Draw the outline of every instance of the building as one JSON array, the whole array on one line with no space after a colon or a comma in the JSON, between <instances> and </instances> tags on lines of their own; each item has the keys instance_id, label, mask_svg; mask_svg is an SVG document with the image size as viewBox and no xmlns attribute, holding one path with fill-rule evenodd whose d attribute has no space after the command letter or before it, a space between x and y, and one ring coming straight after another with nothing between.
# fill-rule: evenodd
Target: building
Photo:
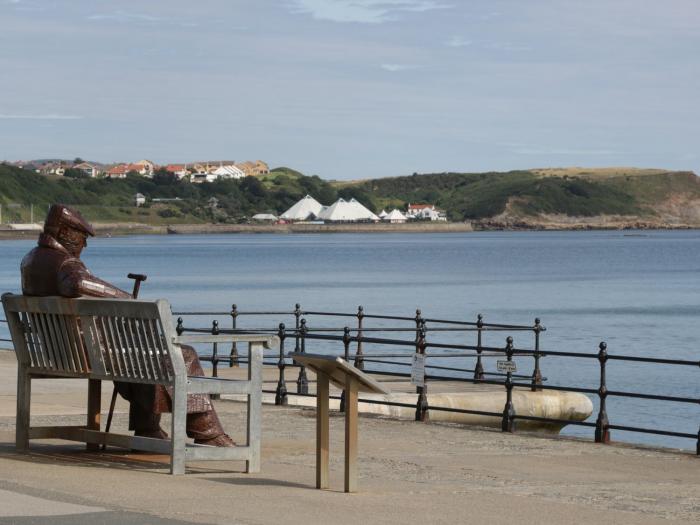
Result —
<instances>
[{"instance_id":1,"label":"building","mask_svg":"<svg viewBox=\"0 0 700 525\"><path fill-rule=\"evenodd\" d=\"M117 165L110 167L105 173L106 176L110 178L126 178L126 176L129 171L129 164L118 164Z\"/></svg>"},{"instance_id":2,"label":"building","mask_svg":"<svg viewBox=\"0 0 700 525\"><path fill-rule=\"evenodd\" d=\"M262 222L272 223L277 222L278 218L275 215L267 213L261 213L253 216L252 219L253 221Z\"/></svg>"},{"instance_id":3,"label":"building","mask_svg":"<svg viewBox=\"0 0 700 525\"><path fill-rule=\"evenodd\" d=\"M140 193L136 193L134 197L134 202L136 207L138 207L142 206L146 203L146 199L144 195Z\"/></svg>"},{"instance_id":4,"label":"building","mask_svg":"<svg viewBox=\"0 0 700 525\"><path fill-rule=\"evenodd\" d=\"M168 164L163 168L167 171L176 175L178 179L182 179L190 174L186 164Z\"/></svg>"},{"instance_id":5,"label":"building","mask_svg":"<svg viewBox=\"0 0 700 525\"><path fill-rule=\"evenodd\" d=\"M99 169L96 165L86 162L82 162L72 166L72 170L73 169L79 170L89 177L93 178L97 177L100 173Z\"/></svg>"},{"instance_id":6,"label":"building","mask_svg":"<svg viewBox=\"0 0 700 525\"><path fill-rule=\"evenodd\" d=\"M307 195L282 214L279 218L285 221L301 221L312 220L317 218L323 207L319 202L309 195Z\"/></svg>"},{"instance_id":7,"label":"building","mask_svg":"<svg viewBox=\"0 0 700 525\"><path fill-rule=\"evenodd\" d=\"M134 171L140 175L151 178L152 177L156 167L155 164L148 160L141 160L134 163L128 164L128 172Z\"/></svg>"},{"instance_id":8,"label":"building","mask_svg":"<svg viewBox=\"0 0 700 525\"><path fill-rule=\"evenodd\" d=\"M44 175L52 175L63 176L67 167L64 162L58 161L60 162L48 162L44 164L39 168L39 172Z\"/></svg>"},{"instance_id":9,"label":"building","mask_svg":"<svg viewBox=\"0 0 700 525\"><path fill-rule=\"evenodd\" d=\"M222 165L215 169L212 173L218 177L224 179L240 179L245 177L246 175L243 171L233 164L228 165Z\"/></svg>"},{"instance_id":10,"label":"building","mask_svg":"<svg viewBox=\"0 0 700 525\"><path fill-rule=\"evenodd\" d=\"M318 215L318 219L328 222L377 222L381 219L354 198L349 201L339 198L336 202L329 206L322 209Z\"/></svg>"},{"instance_id":11,"label":"building","mask_svg":"<svg viewBox=\"0 0 700 525\"><path fill-rule=\"evenodd\" d=\"M409 219L418 220L447 221L447 217L446 212L437 208L431 204L410 204L409 202L407 209L406 217Z\"/></svg>"},{"instance_id":12,"label":"building","mask_svg":"<svg viewBox=\"0 0 700 525\"><path fill-rule=\"evenodd\" d=\"M247 176L258 176L269 173L269 168L267 164L260 160L255 161L247 161L235 164L235 166L243 172Z\"/></svg>"}]
</instances>

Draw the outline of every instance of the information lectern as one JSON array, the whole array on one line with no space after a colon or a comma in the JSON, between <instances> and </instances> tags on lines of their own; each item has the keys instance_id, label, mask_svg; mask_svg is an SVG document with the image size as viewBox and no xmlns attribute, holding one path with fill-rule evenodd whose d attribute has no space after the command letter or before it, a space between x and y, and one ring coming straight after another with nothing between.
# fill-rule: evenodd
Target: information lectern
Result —
<instances>
[{"instance_id":1,"label":"information lectern","mask_svg":"<svg viewBox=\"0 0 700 525\"><path fill-rule=\"evenodd\" d=\"M292 352L287 355L312 370L317 375L317 413L316 420L317 428L316 457L316 486L320 489L328 488L329 482L329 382L345 391L345 477L344 488L345 492L355 492L357 488L357 470L356 466L357 454L358 420L358 392L389 394L388 390L369 376L339 357L315 354Z\"/></svg>"}]
</instances>

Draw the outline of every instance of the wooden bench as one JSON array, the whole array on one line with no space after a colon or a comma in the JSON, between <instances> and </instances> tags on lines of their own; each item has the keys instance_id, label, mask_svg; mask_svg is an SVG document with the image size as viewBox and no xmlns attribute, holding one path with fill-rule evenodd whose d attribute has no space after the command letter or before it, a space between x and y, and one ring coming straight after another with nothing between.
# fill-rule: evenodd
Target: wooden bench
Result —
<instances>
[{"instance_id":1,"label":"wooden bench","mask_svg":"<svg viewBox=\"0 0 700 525\"><path fill-rule=\"evenodd\" d=\"M97 450L101 444L171 455L170 473L185 474L185 462L195 460L246 460L246 472L258 472L260 468L262 386L262 347L271 348L279 344L277 337L265 335L177 335L173 326L170 305L166 300L146 301L114 299L39 297L4 294L2 300L18 362L16 448L27 452L30 439L62 439L85 442L90 450ZM170 439L158 439L103 432L100 427L101 384L102 380L163 385L172 389L172 422ZM190 393L223 394L247 394L247 442L245 446L223 448L186 443L186 396ZM85 426L30 427L31 380L40 378L81 378L88 379L87 422ZM187 376L180 344L232 342L249 343L248 381Z\"/></svg>"}]
</instances>

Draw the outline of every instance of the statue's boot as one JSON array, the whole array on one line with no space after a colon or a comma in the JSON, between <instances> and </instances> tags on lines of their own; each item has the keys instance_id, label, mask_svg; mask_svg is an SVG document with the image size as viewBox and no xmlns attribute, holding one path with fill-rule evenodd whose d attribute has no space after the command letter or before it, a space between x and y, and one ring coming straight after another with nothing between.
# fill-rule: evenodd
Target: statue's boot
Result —
<instances>
[{"instance_id":1,"label":"statue's boot","mask_svg":"<svg viewBox=\"0 0 700 525\"><path fill-rule=\"evenodd\" d=\"M145 409L135 402L130 403L130 424L134 430L135 436L162 439L167 439L168 435L160 426L161 415Z\"/></svg>"},{"instance_id":2,"label":"statue's boot","mask_svg":"<svg viewBox=\"0 0 700 525\"><path fill-rule=\"evenodd\" d=\"M188 414L187 417L187 434L190 438L194 438L196 444L223 447L232 447L236 446L235 442L226 434L215 410L208 410L210 411Z\"/></svg>"}]
</instances>

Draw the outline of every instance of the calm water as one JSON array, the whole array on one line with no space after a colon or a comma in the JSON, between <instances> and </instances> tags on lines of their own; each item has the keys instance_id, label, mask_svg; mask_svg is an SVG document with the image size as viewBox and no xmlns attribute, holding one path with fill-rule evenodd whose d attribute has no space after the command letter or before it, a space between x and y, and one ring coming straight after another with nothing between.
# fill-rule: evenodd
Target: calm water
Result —
<instances>
[{"instance_id":1,"label":"calm water","mask_svg":"<svg viewBox=\"0 0 700 525\"><path fill-rule=\"evenodd\" d=\"M424 317L473 320L479 312L490 322L531 324L537 315L547 329L541 342L544 349L595 353L600 340L608 341L609 353L700 360L700 232L694 231L664 232L505 232L458 234L387 234L259 235L130 237L92 240L83 257L89 267L98 275L130 291L127 272L146 273L149 277L142 287L142 298L168 298L175 309L228 311L233 302L242 310L292 309L297 301L307 310L355 311L360 303L368 313L414 316L416 308L422 308ZM611 362L607 387L612 390L639 391L700 398L699 369ZM695 405L609 398L610 423L697 433L700 422L700 409ZM542 370L550 383L597 388L598 362L549 357L542 360ZM19 291L18 266L22 256L34 245L34 241L0 241L0 291ZM694 449L694 441L614 431L614 439ZM471 334L429 334L430 339L475 344ZM242 325L273 326L290 318L242 318ZM342 320L309 318L312 327L343 326ZM532 336L515 333L516 346L532 348ZM506 334L498 333L484 341L502 347ZM566 433L592 436L590 429L570 428ZM473 358L453 359L453 363L472 368ZM531 361L517 361L520 371L531 372Z\"/></svg>"}]
</instances>

